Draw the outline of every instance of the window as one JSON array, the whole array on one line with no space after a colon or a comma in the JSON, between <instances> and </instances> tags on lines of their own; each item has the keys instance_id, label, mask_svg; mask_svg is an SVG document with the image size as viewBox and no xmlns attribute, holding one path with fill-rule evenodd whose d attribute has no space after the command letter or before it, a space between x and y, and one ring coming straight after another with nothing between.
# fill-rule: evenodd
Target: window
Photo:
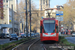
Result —
<instances>
[{"instance_id":1,"label":"window","mask_svg":"<svg viewBox=\"0 0 75 50\"><path fill-rule=\"evenodd\" d=\"M47 2L47 0L46 0L46 4Z\"/></svg>"},{"instance_id":2,"label":"window","mask_svg":"<svg viewBox=\"0 0 75 50\"><path fill-rule=\"evenodd\" d=\"M45 4L45 0L43 0L43 4Z\"/></svg>"},{"instance_id":3,"label":"window","mask_svg":"<svg viewBox=\"0 0 75 50\"><path fill-rule=\"evenodd\" d=\"M5 2L5 0L2 1Z\"/></svg>"},{"instance_id":4,"label":"window","mask_svg":"<svg viewBox=\"0 0 75 50\"><path fill-rule=\"evenodd\" d=\"M8 7L8 5L5 6Z\"/></svg>"},{"instance_id":5,"label":"window","mask_svg":"<svg viewBox=\"0 0 75 50\"><path fill-rule=\"evenodd\" d=\"M57 6L57 8L60 8L60 6Z\"/></svg>"},{"instance_id":6,"label":"window","mask_svg":"<svg viewBox=\"0 0 75 50\"><path fill-rule=\"evenodd\" d=\"M14 0L10 0L8 1L12 1Z\"/></svg>"},{"instance_id":7,"label":"window","mask_svg":"<svg viewBox=\"0 0 75 50\"><path fill-rule=\"evenodd\" d=\"M8 3L8 0L6 0L6 3Z\"/></svg>"},{"instance_id":8,"label":"window","mask_svg":"<svg viewBox=\"0 0 75 50\"><path fill-rule=\"evenodd\" d=\"M43 24L44 22L44 33L54 33L55 31L55 21L53 20L44 20Z\"/></svg>"}]
</instances>

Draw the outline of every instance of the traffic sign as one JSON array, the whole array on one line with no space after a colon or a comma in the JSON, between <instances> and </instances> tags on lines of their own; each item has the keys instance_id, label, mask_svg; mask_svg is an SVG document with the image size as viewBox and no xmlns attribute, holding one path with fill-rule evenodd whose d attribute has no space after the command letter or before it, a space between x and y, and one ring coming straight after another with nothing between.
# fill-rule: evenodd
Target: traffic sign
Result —
<instances>
[{"instance_id":1,"label":"traffic sign","mask_svg":"<svg viewBox=\"0 0 75 50\"><path fill-rule=\"evenodd\" d=\"M56 16L62 15L64 14L56 14Z\"/></svg>"},{"instance_id":2,"label":"traffic sign","mask_svg":"<svg viewBox=\"0 0 75 50\"><path fill-rule=\"evenodd\" d=\"M59 14L62 15L64 14Z\"/></svg>"},{"instance_id":3,"label":"traffic sign","mask_svg":"<svg viewBox=\"0 0 75 50\"><path fill-rule=\"evenodd\" d=\"M56 20L61 21L63 21L63 17L56 17Z\"/></svg>"},{"instance_id":4,"label":"traffic sign","mask_svg":"<svg viewBox=\"0 0 75 50\"><path fill-rule=\"evenodd\" d=\"M61 14L56 14L57 16Z\"/></svg>"},{"instance_id":5,"label":"traffic sign","mask_svg":"<svg viewBox=\"0 0 75 50\"><path fill-rule=\"evenodd\" d=\"M56 16L63 15L63 11L56 11Z\"/></svg>"}]
</instances>

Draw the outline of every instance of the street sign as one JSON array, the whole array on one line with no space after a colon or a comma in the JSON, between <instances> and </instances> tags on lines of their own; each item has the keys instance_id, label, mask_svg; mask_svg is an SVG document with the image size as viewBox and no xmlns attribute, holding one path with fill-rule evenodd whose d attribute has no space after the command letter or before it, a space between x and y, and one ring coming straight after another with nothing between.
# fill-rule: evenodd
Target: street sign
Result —
<instances>
[{"instance_id":1,"label":"street sign","mask_svg":"<svg viewBox=\"0 0 75 50\"><path fill-rule=\"evenodd\" d=\"M63 17L60 17L60 21L63 21Z\"/></svg>"},{"instance_id":2,"label":"street sign","mask_svg":"<svg viewBox=\"0 0 75 50\"><path fill-rule=\"evenodd\" d=\"M63 15L63 11L56 11L56 16Z\"/></svg>"},{"instance_id":3,"label":"street sign","mask_svg":"<svg viewBox=\"0 0 75 50\"><path fill-rule=\"evenodd\" d=\"M56 16L62 15L64 14L56 14Z\"/></svg>"},{"instance_id":4,"label":"street sign","mask_svg":"<svg viewBox=\"0 0 75 50\"><path fill-rule=\"evenodd\" d=\"M60 15L61 14L56 14L56 16Z\"/></svg>"},{"instance_id":5,"label":"street sign","mask_svg":"<svg viewBox=\"0 0 75 50\"><path fill-rule=\"evenodd\" d=\"M56 20L61 21L63 21L63 17L56 17Z\"/></svg>"},{"instance_id":6,"label":"street sign","mask_svg":"<svg viewBox=\"0 0 75 50\"><path fill-rule=\"evenodd\" d=\"M11 20L8 21L11 22Z\"/></svg>"}]
</instances>

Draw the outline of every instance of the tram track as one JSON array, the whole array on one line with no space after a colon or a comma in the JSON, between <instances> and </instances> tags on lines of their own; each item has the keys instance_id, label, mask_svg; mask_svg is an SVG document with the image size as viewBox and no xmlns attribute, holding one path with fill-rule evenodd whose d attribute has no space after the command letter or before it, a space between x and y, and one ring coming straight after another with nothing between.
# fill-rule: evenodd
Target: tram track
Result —
<instances>
[{"instance_id":1,"label":"tram track","mask_svg":"<svg viewBox=\"0 0 75 50\"><path fill-rule=\"evenodd\" d=\"M20 45L13 48L12 50L28 50L28 46L32 43L37 39L39 39L37 38L35 39L33 39L23 43Z\"/></svg>"},{"instance_id":2,"label":"tram track","mask_svg":"<svg viewBox=\"0 0 75 50\"><path fill-rule=\"evenodd\" d=\"M44 46L45 50L67 50L69 49L65 49L60 46L64 46L61 44L56 42L52 44L51 43L47 44L43 43L43 48Z\"/></svg>"},{"instance_id":3,"label":"tram track","mask_svg":"<svg viewBox=\"0 0 75 50\"><path fill-rule=\"evenodd\" d=\"M49 48L49 46L58 46L59 43L57 44L57 43L54 43L54 44L46 44L41 42L40 40L36 40L36 41L29 45L28 50L49 50L50 49L50 50L56 50L56 49L53 48L53 49L52 48ZM39 48L40 48L40 49ZM58 50L58 49L57 50Z\"/></svg>"},{"instance_id":4,"label":"tram track","mask_svg":"<svg viewBox=\"0 0 75 50\"><path fill-rule=\"evenodd\" d=\"M37 40L31 44L29 45L28 50L46 50L46 48L44 48L42 42L41 43L40 39Z\"/></svg>"},{"instance_id":5,"label":"tram track","mask_svg":"<svg viewBox=\"0 0 75 50\"><path fill-rule=\"evenodd\" d=\"M63 44L57 42L46 42L44 43L40 41L40 38L35 39L26 43L25 43L15 49L15 50L68 50L68 49L64 49L59 47L57 48L57 46L64 46ZM55 46L55 47L52 46ZM56 48L55 48L56 47Z\"/></svg>"},{"instance_id":6,"label":"tram track","mask_svg":"<svg viewBox=\"0 0 75 50\"><path fill-rule=\"evenodd\" d=\"M41 42L39 39L29 45L28 47L28 50L65 50L65 49L62 48L49 48L49 46L62 46L57 42L52 44L52 43L46 44ZM40 47L40 43L42 47ZM36 47L39 46L39 47ZM40 48L40 49L37 49ZM36 46L36 45L38 45ZM67 49L66 50L67 50Z\"/></svg>"},{"instance_id":7,"label":"tram track","mask_svg":"<svg viewBox=\"0 0 75 50\"><path fill-rule=\"evenodd\" d=\"M39 38L38 40L37 40L31 44L29 45L28 50L30 50L30 49L34 44L40 40Z\"/></svg>"}]
</instances>

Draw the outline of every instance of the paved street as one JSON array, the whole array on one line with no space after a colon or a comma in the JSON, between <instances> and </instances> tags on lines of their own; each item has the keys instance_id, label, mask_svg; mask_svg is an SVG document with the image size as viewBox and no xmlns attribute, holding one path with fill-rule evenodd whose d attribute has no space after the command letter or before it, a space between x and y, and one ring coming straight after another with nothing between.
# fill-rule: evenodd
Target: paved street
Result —
<instances>
[{"instance_id":1,"label":"paved street","mask_svg":"<svg viewBox=\"0 0 75 50\"><path fill-rule=\"evenodd\" d=\"M10 41L10 39L0 39L0 45L4 45L3 44L15 41L17 40L15 40ZM18 40L22 39L20 38L19 36Z\"/></svg>"},{"instance_id":2,"label":"paved street","mask_svg":"<svg viewBox=\"0 0 75 50\"><path fill-rule=\"evenodd\" d=\"M75 44L75 37L67 37L64 39L66 39L71 43Z\"/></svg>"}]
</instances>

